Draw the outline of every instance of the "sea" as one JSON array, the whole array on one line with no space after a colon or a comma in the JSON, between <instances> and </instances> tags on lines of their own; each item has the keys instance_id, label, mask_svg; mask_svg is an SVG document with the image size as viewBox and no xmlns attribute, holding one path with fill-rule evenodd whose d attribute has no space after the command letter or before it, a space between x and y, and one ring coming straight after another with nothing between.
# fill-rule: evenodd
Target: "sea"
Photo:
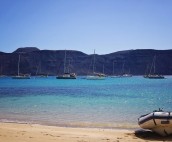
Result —
<instances>
[{"instance_id":1,"label":"sea","mask_svg":"<svg viewBox=\"0 0 172 142\"><path fill-rule=\"evenodd\" d=\"M114 78L108 77L104 80L86 80L84 76L81 76L73 80L56 79L55 76L53 76L46 78L33 77L30 79L12 79L9 77L0 77L0 122L23 123L47 125L67 127L82 127L105 128L110 128L133 129L138 128L138 118L142 115L151 112L160 108L166 111L172 111L172 76L166 76L166 79L146 79L141 76L137 76L121 78Z\"/></svg>"}]
</instances>

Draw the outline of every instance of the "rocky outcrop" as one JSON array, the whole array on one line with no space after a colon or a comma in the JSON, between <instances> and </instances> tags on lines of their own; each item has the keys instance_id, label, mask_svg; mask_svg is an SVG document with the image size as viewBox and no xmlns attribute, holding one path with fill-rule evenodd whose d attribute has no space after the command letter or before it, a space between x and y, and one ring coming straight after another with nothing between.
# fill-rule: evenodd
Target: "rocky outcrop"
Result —
<instances>
[{"instance_id":1,"label":"rocky outcrop","mask_svg":"<svg viewBox=\"0 0 172 142\"><path fill-rule=\"evenodd\" d=\"M19 48L12 53L24 53L36 51L38 51L40 50L36 47L23 47Z\"/></svg>"},{"instance_id":2,"label":"rocky outcrop","mask_svg":"<svg viewBox=\"0 0 172 142\"><path fill-rule=\"evenodd\" d=\"M146 71L149 72L151 67L154 56L156 56L156 73L166 75L172 75L172 50L153 50L147 49L149 50L143 49L145 50L133 50L121 51L108 54L104 55L95 55L95 68L96 72L103 72L103 69L105 74L112 75L113 73L113 64L114 66L114 74L130 73L134 75L143 75ZM53 75L62 74L64 67L64 58L65 50L40 50L34 47L29 47L25 48L20 48L12 53L6 53L0 52L0 74L9 75L13 75L17 74L17 68L19 53L21 58L20 65L20 72L24 74L29 73L32 75L46 74ZM93 55L88 55L84 53L79 51L67 50L66 55L67 53L67 60L66 64L71 72L75 72L79 75L84 75L88 74L92 72L93 64Z\"/></svg>"}]
</instances>

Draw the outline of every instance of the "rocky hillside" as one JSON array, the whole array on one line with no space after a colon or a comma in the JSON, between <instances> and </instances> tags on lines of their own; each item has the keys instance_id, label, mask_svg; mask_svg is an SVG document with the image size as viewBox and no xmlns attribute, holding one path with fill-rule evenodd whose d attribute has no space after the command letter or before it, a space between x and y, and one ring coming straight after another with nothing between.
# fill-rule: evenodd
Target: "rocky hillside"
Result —
<instances>
[{"instance_id":1,"label":"rocky hillside","mask_svg":"<svg viewBox=\"0 0 172 142\"><path fill-rule=\"evenodd\" d=\"M115 74L130 73L134 75L143 75L146 71L149 72L152 65L153 59L156 55L155 69L157 74L172 75L172 50L129 50L116 52L110 54L102 55L95 55L95 72L103 72L109 75ZM20 73L24 74L28 73L32 75L37 75L44 74L55 75L62 74L64 70L64 60L65 50L40 50L35 47L29 47L25 48L20 48L12 53L6 53L0 52L0 75L16 75L17 73L18 60L20 54ZM79 75L83 75L90 74L93 70L93 59L94 55L88 55L82 52L78 51L67 50L66 53L67 58L66 61L66 65L71 72L75 72Z\"/></svg>"}]
</instances>

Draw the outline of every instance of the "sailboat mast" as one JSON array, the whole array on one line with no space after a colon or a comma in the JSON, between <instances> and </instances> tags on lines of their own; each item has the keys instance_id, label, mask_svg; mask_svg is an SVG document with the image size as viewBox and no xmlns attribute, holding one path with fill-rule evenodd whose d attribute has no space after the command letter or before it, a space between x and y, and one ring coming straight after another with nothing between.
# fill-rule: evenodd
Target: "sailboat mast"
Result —
<instances>
[{"instance_id":1,"label":"sailboat mast","mask_svg":"<svg viewBox=\"0 0 172 142\"><path fill-rule=\"evenodd\" d=\"M95 71L95 50L94 48L94 52L93 65L93 74Z\"/></svg>"},{"instance_id":2,"label":"sailboat mast","mask_svg":"<svg viewBox=\"0 0 172 142\"><path fill-rule=\"evenodd\" d=\"M156 55L154 58L154 75L155 73L155 67Z\"/></svg>"},{"instance_id":3,"label":"sailboat mast","mask_svg":"<svg viewBox=\"0 0 172 142\"><path fill-rule=\"evenodd\" d=\"M67 70L69 74L71 71L70 70L71 64L71 60L69 58Z\"/></svg>"},{"instance_id":4,"label":"sailboat mast","mask_svg":"<svg viewBox=\"0 0 172 142\"><path fill-rule=\"evenodd\" d=\"M39 67L41 63L39 63L37 67L36 73L36 77L37 76L39 68Z\"/></svg>"},{"instance_id":5,"label":"sailboat mast","mask_svg":"<svg viewBox=\"0 0 172 142\"><path fill-rule=\"evenodd\" d=\"M154 68L154 73L155 71L155 56L154 56L150 70L150 73L148 74L151 74L153 66Z\"/></svg>"},{"instance_id":6,"label":"sailboat mast","mask_svg":"<svg viewBox=\"0 0 172 142\"><path fill-rule=\"evenodd\" d=\"M0 75L2 75L2 62L1 65L1 70Z\"/></svg>"},{"instance_id":7,"label":"sailboat mast","mask_svg":"<svg viewBox=\"0 0 172 142\"><path fill-rule=\"evenodd\" d=\"M65 49L65 53L64 62L64 74L66 71L66 51Z\"/></svg>"},{"instance_id":8,"label":"sailboat mast","mask_svg":"<svg viewBox=\"0 0 172 142\"><path fill-rule=\"evenodd\" d=\"M20 74L20 55L19 53L18 65L18 77Z\"/></svg>"},{"instance_id":9,"label":"sailboat mast","mask_svg":"<svg viewBox=\"0 0 172 142\"><path fill-rule=\"evenodd\" d=\"M113 62L113 76L114 74L114 60Z\"/></svg>"},{"instance_id":10,"label":"sailboat mast","mask_svg":"<svg viewBox=\"0 0 172 142\"><path fill-rule=\"evenodd\" d=\"M125 74L124 73L124 70L125 60L122 67L122 70L121 75Z\"/></svg>"},{"instance_id":11,"label":"sailboat mast","mask_svg":"<svg viewBox=\"0 0 172 142\"><path fill-rule=\"evenodd\" d=\"M145 72L145 75L148 75L148 72L149 64L147 64Z\"/></svg>"}]
</instances>

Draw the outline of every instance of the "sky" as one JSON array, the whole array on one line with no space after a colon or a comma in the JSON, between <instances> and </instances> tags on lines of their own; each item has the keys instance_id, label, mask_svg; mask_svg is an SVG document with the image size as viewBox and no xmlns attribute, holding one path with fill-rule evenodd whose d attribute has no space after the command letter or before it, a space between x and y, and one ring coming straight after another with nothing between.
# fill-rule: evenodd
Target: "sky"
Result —
<instances>
[{"instance_id":1,"label":"sky","mask_svg":"<svg viewBox=\"0 0 172 142\"><path fill-rule=\"evenodd\" d=\"M140 49L154 49L163 50L172 48L172 0L0 0L0 51L10 53L20 47L36 47L42 50L46 49L51 50L76 50L81 51L87 54L93 54L95 48L96 54L106 54L123 50Z\"/></svg>"}]
</instances>

